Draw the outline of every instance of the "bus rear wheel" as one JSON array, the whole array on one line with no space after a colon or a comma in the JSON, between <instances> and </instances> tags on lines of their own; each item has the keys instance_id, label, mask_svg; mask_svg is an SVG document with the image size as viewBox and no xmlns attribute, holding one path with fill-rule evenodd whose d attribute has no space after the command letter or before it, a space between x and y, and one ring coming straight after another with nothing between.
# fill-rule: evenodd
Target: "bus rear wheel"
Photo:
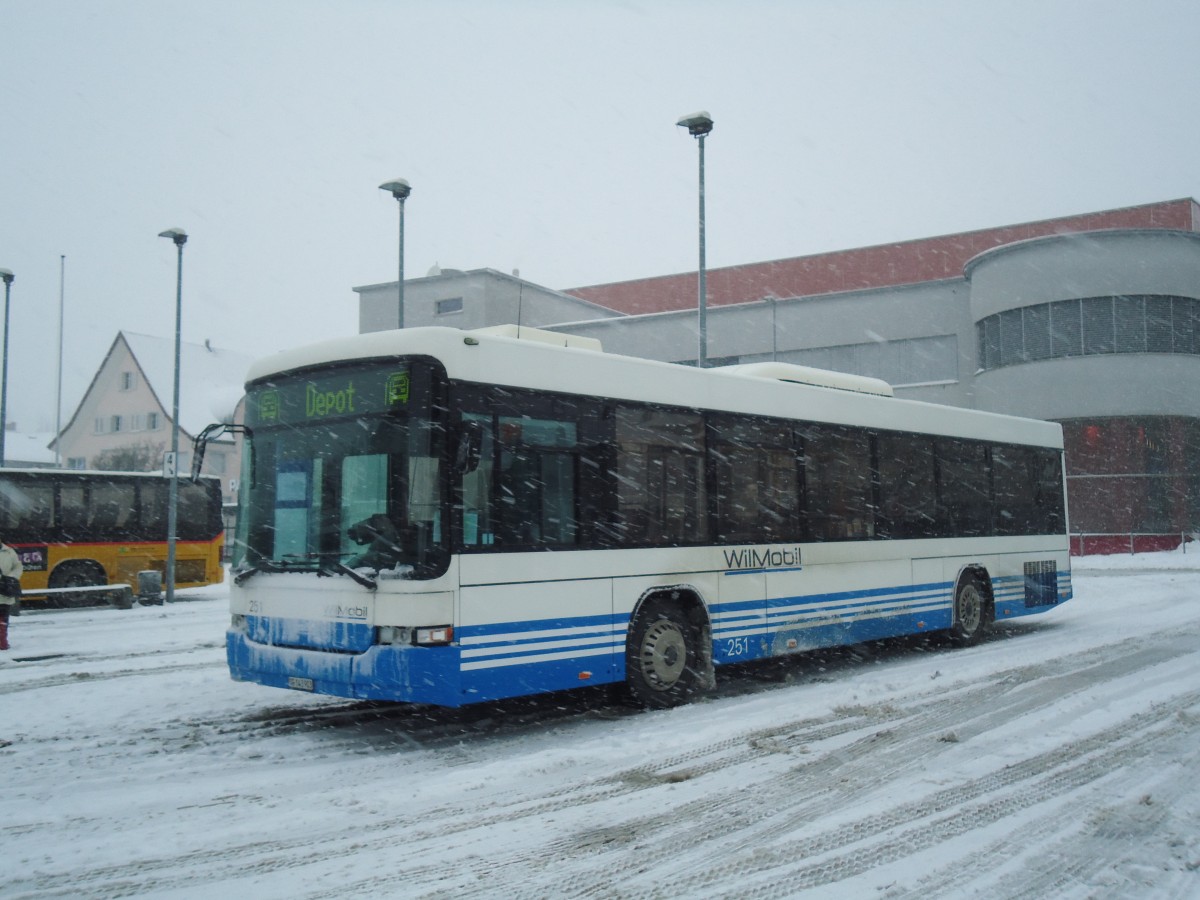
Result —
<instances>
[{"instance_id":1,"label":"bus rear wheel","mask_svg":"<svg viewBox=\"0 0 1200 900\"><path fill-rule=\"evenodd\" d=\"M702 693L709 680L705 678L705 658L702 653L697 629L678 605L651 601L638 612L632 624L630 636L626 649L626 685L634 701L647 708L668 708L685 703Z\"/></svg>"},{"instance_id":2,"label":"bus rear wheel","mask_svg":"<svg viewBox=\"0 0 1200 900\"><path fill-rule=\"evenodd\" d=\"M950 638L956 645L967 646L978 644L990 623L991 617L991 607L983 585L976 575L966 574L960 580L955 590L953 614L953 624L950 630Z\"/></svg>"},{"instance_id":3,"label":"bus rear wheel","mask_svg":"<svg viewBox=\"0 0 1200 900\"><path fill-rule=\"evenodd\" d=\"M88 560L75 560L62 563L54 569L48 583L49 588L65 588L86 587L106 584L107 580L104 570L98 563ZM102 599L96 592L78 592L52 595L58 599L49 598L48 606L72 607L82 606Z\"/></svg>"}]
</instances>

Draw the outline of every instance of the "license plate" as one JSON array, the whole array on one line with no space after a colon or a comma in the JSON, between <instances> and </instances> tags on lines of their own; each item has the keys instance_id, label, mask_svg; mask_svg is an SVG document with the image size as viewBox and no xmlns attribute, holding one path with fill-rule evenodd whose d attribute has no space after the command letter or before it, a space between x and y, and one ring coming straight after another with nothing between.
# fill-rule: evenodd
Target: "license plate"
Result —
<instances>
[{"instance_id":1,"label":"license plate","mask_svg":"<svg viewBox=\"0 0 1200 900\"><path fill-rule=\"evenodd\" d=\"M307 691L314 691L315 686L313 678L293 677L288 677L288 688Z\"/></svg>"}]
</instances>

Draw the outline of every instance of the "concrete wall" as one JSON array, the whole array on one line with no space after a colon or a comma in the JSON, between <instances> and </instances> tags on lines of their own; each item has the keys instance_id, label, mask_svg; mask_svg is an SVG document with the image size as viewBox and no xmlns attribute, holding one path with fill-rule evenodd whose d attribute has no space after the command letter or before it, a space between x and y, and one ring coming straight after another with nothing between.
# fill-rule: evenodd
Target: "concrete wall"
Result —
<instances>
[{"instance_id":1,"label":"concrete wall","mask_svg":"<svg viewBox=\"0 0 1200 900\"><path fill-rule=\"evenodd\" d=\"M974 334L965 280L948 280L904 287L711 307L707 310L708 354L710 361L751 362L774 358L809 365L824 363L811 358L813 351L829 348L849 348L933 337L950 337L957 346L958 357L927 385L900 388L897 395L957 405L970 405L971 377L976 368ZM689 310L600 321L570 323L551 326L555 330L595 338L610 352L675 362L695 362L698 352L698 311ZM869 354L832 354L831 360L867 360L865 365L840 367L841 371L883 377L869 366Z\"/></svg>"}]
</instances>

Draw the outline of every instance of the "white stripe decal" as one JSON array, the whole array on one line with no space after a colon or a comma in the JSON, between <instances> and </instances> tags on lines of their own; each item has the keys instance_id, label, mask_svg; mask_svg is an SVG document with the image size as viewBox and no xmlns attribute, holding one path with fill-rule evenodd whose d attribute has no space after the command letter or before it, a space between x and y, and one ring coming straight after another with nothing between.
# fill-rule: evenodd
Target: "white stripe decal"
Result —
<instances>
[{"instance_id":1,"label":"white stripe decal","mask_svg":"<svg viewBox=\"0 0 1200 900\"><path fill-rule=\"evenodd\" d=\"M561 640L551 640L511 642L503 645L466 649L461 652L461 658L473 658L506 656L518 652L550 650L575 646L600 645L610 645L614 643L615 633L588 638L565 638Z\"/></svg>"},{"instance_id":2,"label":"white stripe decal","mask_svg":"<svg viewBox=\"0 0 1200 900\"><path fill-rule=\"evenodd\" d=\"M576 652L563 652L543 654L538 654L498 659L482 660L474 662L465 662L460 665L460 670L467 671L563 660L610 655L617 647L615 643L611 646L595 648Z\"/></svg>"}]
</instances>

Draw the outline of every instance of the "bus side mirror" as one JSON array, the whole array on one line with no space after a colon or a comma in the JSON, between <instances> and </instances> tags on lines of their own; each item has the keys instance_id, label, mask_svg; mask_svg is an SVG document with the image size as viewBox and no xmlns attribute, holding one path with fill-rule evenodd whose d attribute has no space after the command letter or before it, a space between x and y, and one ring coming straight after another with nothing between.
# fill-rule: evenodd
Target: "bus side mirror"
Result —
<instances>
[{"instance_id":1,"label":"bus side mirror","mask_svg":"<svg viewBox=\"0 0 1200 900\"><path fill-rule=\"evenodd\" d=\"M480 464L485 430L482 422L473 420L463 421L456 452L455 471L460 475L465 475L476 470Z\"/></svg>"},{"instance_id":2,"label":"bus side mirror","mask_svg":"<svg viewBox=\"0 0 1200 900\"><path fill-rule=\"evenodd\" d=\"M205 450L208 442L223 434L241 433L246 437L245 449L250 455L250 462L249 471L252 484L254 469L254 453L252 439L253 433L249 426L224 423L214 423L204 428L193 441L193 455L191 471L191 480L194 484L199 480L201 472Z\"/></svg>"},{"instance_id":3,"label":"bus side mirror","mask_svg":"<svg viewBox=\"0 0 1200 900\"><path fill-rule=\"evenodd\" d=\"M193 452L191 470L191 479L192 483L197 483L200 477L207 440L203 438L203 432L202 436L195 438L193 445Z\"/></svg>"}]
</instances>

